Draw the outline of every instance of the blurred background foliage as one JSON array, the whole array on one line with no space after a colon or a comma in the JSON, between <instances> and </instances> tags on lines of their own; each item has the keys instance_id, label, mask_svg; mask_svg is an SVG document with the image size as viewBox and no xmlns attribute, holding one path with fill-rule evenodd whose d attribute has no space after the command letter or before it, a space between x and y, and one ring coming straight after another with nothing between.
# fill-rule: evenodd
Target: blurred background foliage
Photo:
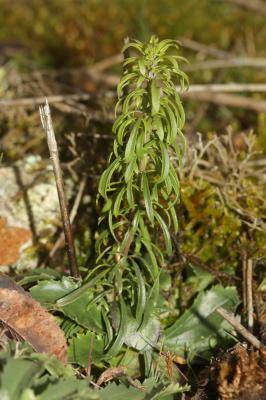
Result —
<instances>
[{"instance_id":1,"label":"blurred background foliage","mask_svg":"<svg viewBox=\"0 0 266 400\"><path fill-rule=\"evenodd\" d=\"M266 29L263 16L243 10L219 0L188 0L184 2L176 0L137 0L133 2L129 0L66 0L13 0L11 8L9 0L1 0L0 29L0 37L3 42L8 41L15 45L26 46L23 50L26 65L54 67L80 66L116 53L120 51L124 37L129 36L145 41L153 33L162 38L170 37L175 38L186 37L210 45L214 44L223 51L234 51L240 54L262 56L266 55L265 44Z\"/></svg>"}]
</instances>

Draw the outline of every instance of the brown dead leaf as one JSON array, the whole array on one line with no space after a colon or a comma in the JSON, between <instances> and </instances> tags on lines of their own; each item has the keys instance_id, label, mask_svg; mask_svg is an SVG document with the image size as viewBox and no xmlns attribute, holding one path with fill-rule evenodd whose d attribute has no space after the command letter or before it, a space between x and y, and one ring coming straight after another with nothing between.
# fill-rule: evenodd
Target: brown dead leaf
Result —
<instances>
[{"instance_id":1,"label":"brown dead leaf","mask_svg":"<svg viewBox=\"0 0 266 400\"><path fill-rule=\"evenodd\" d=\"M7 226L7 222L5 218L0 218L0 238L1 236L0 245L0 265L10 265L14 264L18 261L19 257L19 251L22 245L28 241L32 236L31 232L29 230L21 228Z\"/></svg>"},{"instance_id":2,"label":"brown dead leaf","mask_svg":"<svg viewBox=\"0 0 266 400\"><path fill-rule=\"evenodd\" d=\"M31 298L22 288L17 285L8 277L4 275L0 275L0 319L5 327L13 334L13 337L21 339L29 343L35 351L45 353L51 355L55 355L62 363L66 364L67 360L67 346L64 334L57 324L54 317L47 311L36 301Z\"/></svg>"}]
</instances>

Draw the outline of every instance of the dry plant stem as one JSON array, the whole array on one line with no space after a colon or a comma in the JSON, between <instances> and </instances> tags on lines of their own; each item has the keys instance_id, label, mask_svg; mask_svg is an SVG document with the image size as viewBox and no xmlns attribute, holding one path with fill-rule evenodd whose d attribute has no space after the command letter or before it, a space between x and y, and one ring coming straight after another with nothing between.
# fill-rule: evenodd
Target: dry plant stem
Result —
<instances>
[{"instance_id":1,"label":"dry plant stem","mask_svg":"<svg viewBox=\"0 0 266 400\"><path fill-rule=\"evenodd\" d=\"M230 94L226 93L198 92L199 93L192 92L182 93L182 97L185 98L190 99L194 101L203 101L213 103L219 105L224 105L230 107L236 107L244 109L248 109L252 110L256 112L261 112L266 113L266 100L257 100L253 98Z\"/></svg>"},{"instance_id":2,"label":"dry plant stem","mask_svg":"<svg viewBox=\"0 0 266 400\"><path fill-rule=\"evenodd\" d=\"M209 46L207 45L185 37L181 37L180 40L182 46L191 50L209 55L214 57L223 59L224 58L230 58L233 56L230 53L216 48L217 47Z\"/></svg>"},{"instance_id":3,"label":"dry plant stem","mask_svg":"<svg viewBox=\"0 0 266 400\"><path fill-rule=\"evenodd\" d=\"M9 99L1 99L0 102L0 106L3 107L14 107L19 106L19 107L23 106L24 107L36 105L41 105L43 102L43 97L29 97L31 98ZM55 103L63 103L67 101L68 100L76 101L77 100L83 100L85 101L90 99L92 97L88 94L84 93L73 93L75 94L71 94L55 95L47 96L47 99L50 104Z\"/></svg>"},{"instance_id":4,"label":"dry plant stem","mask_svg":"<svg viewBox=\"0 0 266 400\"><path fill-rule=\"evenodd\" d=\"M243 282L242 288L243 296L243 304L245 315L247 315L247 299L246 282L246 273L247 259L247 255L245 250L243 256L242 260L242 264Z\"/></svg>"},{"instance_id":5,"label":"dry plant stem","mask_svg":"<svg viewBox=\"0 0 266 400\"><path fill-rule=\"evenodd\" d=\"M115 55L114 55L104 59L94 64L90 67L88 68L88 72L91 73L96 73L101 72L110 68L114 66L115 65L119 64L123 61L123 57L120 53Z\"/></svg>"},{"instance_id":6,"label":"dry plant stem","mask_svg":"<svg viewBox=\"0 0 266 400\"><path fill-rule=\"evenodd\" d=\"M107 368L99 377L96 383L99 386L103 385L102 384L107 382L113 379L125 376L127 376L127 368L124 366L120 365L120 366L112 368Z\"/></svg>"},{"instance_id":7,"label":"dry plant stem","mask_svg":"<svg viewBox=\"0 0 266 400\"><path fill-rule=\"evenodd\" d=\"M252 334L254 325L253 302L252 286L253 278L253 264L252 259L247 259L246 268L246 291L247 311L247 324L249 330Z\"/></svg>"},{"instance_id":8,"label":"dry plant stem","mask_svg":"<svg viewBox=\"0 0 266 400\"><path fill-rule=\"evenodd\" d=\"M240 84L236 83L222 84L200 84L190 85L189 91L182 94L183 96L211 102L212 97L211 96L212 93L222 94L222 92L227 93L247 92L262 93L266 92L266 84L248 84L250 83ZM43 97L30 97L32 98L9 99L0 99L0 108L5 107L25 107L37 105L43 103ZM85 93L76 93L72 94L66 94L50 96L47 96L48 102L52 104L60 103L64 103L70 100L77 101L84 101L88 100L92 97ZM119 81L118 77L114 75L95 74L92 78L97 82L103 82L112 88L116 87ZM252 103L256 100L248 98L242 97L239 99L243 99L244 108L248 108L244 101ZM257 105L261 103L264 111L266 107L266 101L256 101ZM195 92L199 93L198 97L193 96ZM181 87L176 87L179 92ZM228 101L230 104L230 100L228 97ZM239 107L241 107L240 103Z\"/></svg>"},{"instance_id":9,"label":"dry plant stem","mask_svg":"<svg viewBox=\"0 0 266 400\"><path fill-rule=\"evenodd\" d=\"M72 276L79 276L72 232L67 206L67 202L63 184L62 174L60 164L58 150L53 127L49 105L47 99L45 105L40 107L40 113L42 124L47 136L47 141L52 162L58 194L61 214L66 243L68 258L69 260L70 272Z\"/></svg>"},{"instance_id":10,"label":"dry plant stem","mask_svg":"<svg viewBox=\"0 0 266 400\"><path fill-rule=\"evenodd\" d=\"M189 92L223 92L266 92L266 84L264 83L260 84L248 83L240 84L242 83L227 83L223 84L215 83L213 84L200 84L190 85L189 90ZM180 90L179 86L177 89Z\"/></svg>"},{"instance_id":11,"label":"dry plant stem","mask_svg":"<svg viewBox=\"0 0 266 400\"><path fill-rule=\"evenodd\" d=\"M189 92L182 93L182 95L190 93L200 92L209 94L211 92L215 93L226 92L224 93L230 92L234 93L241 92L266 92L266 83L260 83L259 84L253 83L242 83L244 84L236 83L226 83L222 84L217 83L213 84L195 84L189 86ZM113 75L97 74L97 80L104 83L112 88L116 88L119 82L119 77ZM182 90L178 85L177 87L178 93Z\"/></svg>"},{"instance_id":12,"label":"dry plant stem","mask_svg":"<svg viewBox=\"0 0 266 400\"><path fill-rule=\"evenodd\" d=\"M226 310L221 307L220 307L216 309L216 312L221 316L234 327L237 332L241 335L252 345L256 348L258 349L262 349L264 347L262 343L251 333L241 324L237 321L237 320L233 315L228 313Z\"/></svg>"},{"instance_id":13,"label":"dry plant stem","mask_svg":"<svg viewBox=\"0 0 266 400\"><path fill-rule=\"evenodd\" d=\"M94 342L94 333L93 333L90 338L90 342L88 356L88 363L86 373L87 376L90 376L91 374L92 357L93 346Z\"/></svg>"},{"instance_id":14,"label":"dry plant stem","mask_svg":"<svg viewBox=\"0 0 266 400\"><path fill-rule=\"evenodd\" d=\"M186 71L193 71L213 69L234 68L243 67L247 67L260 68L265 69L266 67L266 59L264 58L238 57L240 58L234 58L222 60L208 60L201 62L195 63L191 65L184 67L185 72Z\"/></svg>"}]
</instances>

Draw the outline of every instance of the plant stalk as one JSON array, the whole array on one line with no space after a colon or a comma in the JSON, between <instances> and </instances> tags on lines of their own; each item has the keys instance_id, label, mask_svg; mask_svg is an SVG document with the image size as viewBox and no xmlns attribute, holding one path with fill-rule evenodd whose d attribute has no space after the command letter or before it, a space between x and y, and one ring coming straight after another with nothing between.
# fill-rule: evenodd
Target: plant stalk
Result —
<instances>
[{"instance_id":1,"label":"plant stalk","mask_svg":"<svg viewBox=\"0 0 266 400\"><path fill-rule=\"evenodd\" d=\"M233 326L238 333L242 336L251 344L256 348L260 350L264 348L263 344L251 333L240 323L238 321L234 316L228 313L224 308L220 307L216 309L216 312L226 320L229 324Z\"/></svg>"},{"instance_id":2,"label":"plant stalk","mask_svg":"<svg viewBox=\"0 0 266 400\"><path fill-rule=\"evenodd\" d=\"M78 268L71 225L67 205L67 201L64 189L62 174L59 157L58 149L51 117L50 107L47 98L44 106L40 106L40 114L43 128L47 136L47 141L53 168L55 178L59 201L61 214L64 233L70 270L70 274L75 277L79 276Z\"/></svg>"}]
</instances>

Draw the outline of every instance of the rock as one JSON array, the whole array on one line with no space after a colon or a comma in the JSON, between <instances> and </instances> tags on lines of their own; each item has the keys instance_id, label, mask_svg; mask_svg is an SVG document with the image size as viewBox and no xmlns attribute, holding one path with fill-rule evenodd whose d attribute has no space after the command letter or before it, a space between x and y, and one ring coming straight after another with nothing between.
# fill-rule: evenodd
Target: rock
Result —
<instances>
[{"instance_id":1,"label":"rock","mask_svg":"<svg viewBox=\"0 0 266 400\"><path fill-rule=\"evenodd\" d=\"M40 247L47 244L61 223L57 193L51 165L49 161L44 161L38 156L31 155L13 165L13 166L0 168L0 235L1 239L0 248L0 271L5 272L11 267L21 270L36 268L38 261L38 251Z\"/></svg>"},{"instance_id":2,"label":"rock","mask_svg":"<svg viewBox=\"0 0 266 400\"><path fill-rule=\"evenodd\" d=\"M19 252L20 248L31 239L32 235L30 230L21 228L7 226L7 222L5 218L0 218L0 238L1 236L0 245L0 265L5 266L15 264L18 260L20 255Z\"/></svg>"}]
</instances>

